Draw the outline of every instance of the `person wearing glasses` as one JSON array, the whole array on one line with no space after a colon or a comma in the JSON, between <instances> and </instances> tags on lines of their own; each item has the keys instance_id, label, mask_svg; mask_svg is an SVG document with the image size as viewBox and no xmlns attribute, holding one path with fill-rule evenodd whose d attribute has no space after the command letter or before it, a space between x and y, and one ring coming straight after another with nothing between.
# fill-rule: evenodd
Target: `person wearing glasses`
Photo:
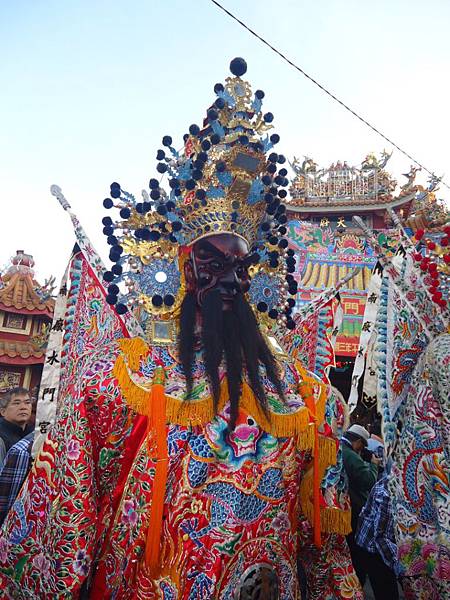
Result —
<instances>
[{"instance_id":1,"label":"person wearing glasses","mask_svg":"<svg viewBox=\"0 0 450 600\"><path fill-rule=\"evenodd\" d=\"M29 423L32 411L32 402L30 394L26 388L21 387L17 387L12 389L0 397L0 469L1 471L6 454L12 446L18 442L32 431L32 427Z\"/></svg>"}]
</instances>

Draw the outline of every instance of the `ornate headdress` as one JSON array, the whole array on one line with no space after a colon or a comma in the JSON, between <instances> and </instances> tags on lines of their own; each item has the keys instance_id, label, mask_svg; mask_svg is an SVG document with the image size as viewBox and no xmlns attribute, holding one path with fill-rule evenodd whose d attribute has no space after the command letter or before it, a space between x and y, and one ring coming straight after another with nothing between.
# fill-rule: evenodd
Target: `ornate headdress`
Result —
<instances>
[{"instance_id":1,"label":"ornate headdress","mask_svg":"<svg viewBox=\"0 0 450 600\"><path fill-rule=\"evenodd\" d=\"M225 85L218 83L213 87L217 97L208 110L202 127L192 124L184 138L184 146L181 152L174 149L171 136L164 136L162 142L164 148L157 151L157 170L161 179L150 178L149 191L142 191L143 201L138 201L117 183L111 184L110 197L102 202L107 210L115 206L120 212L121 221L114 221L109 217L103 218L104 232L111 247L109 258L114 264L104 277L109 284L107 300L121 314L128 308L140 308L143 319L169 320L178 310L184 294L183 263L191 245L200 238L224 232L234 234L246 240L255 258L249 300L257 310L267 315L267 322L295 326L290 314L295 303L287 294L295 295L297 286L292 273L295 267L293 251L287 249L285 207L282 203L288 183L285 157L273 151L273 146L279 142L279 135L266 133L272 128L273 115L269 112L263 114L261 108L264 91L258 90L252 95L250 85L240 77L248 70L243 58L235 58L229 66L233 76L226 79ZM162 178L167 178L168 190L162 187Z\"/></svg>"}]
</instances>

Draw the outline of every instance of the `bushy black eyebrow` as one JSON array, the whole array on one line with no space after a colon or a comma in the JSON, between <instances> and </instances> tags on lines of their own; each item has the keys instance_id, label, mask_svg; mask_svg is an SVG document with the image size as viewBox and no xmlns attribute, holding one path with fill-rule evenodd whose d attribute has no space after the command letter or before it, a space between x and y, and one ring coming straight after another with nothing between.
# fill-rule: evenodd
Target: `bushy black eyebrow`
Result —
<instances>
[{"instance_id":1,"label":"bushy black eyebrow","mask_svg":"<svg viewBox=\"0 0 450 600\"><path fill-rule=\"evenodd\" d=\"M215 246L208 241L209 240L204 239L199 241L198 249L204 250L209 252L214 255L223 260L228 260L228 256ZM259 262L259 255L254 252L248 254L240 260L241 264L246 268L250 266Z\"/></svg>"},{"instance_id":2,"label":"bushy black eyebrow","mask_svg":"<svg viewBox=\"0 0 450 600\"><path fill-rule=\"evenodd\" d=\"M199 249L207 251L216 256L223 259L226 259L226 255L219 249L208 241L206 240L201 240L199 243Z\"/></svg>"}]
</instances>

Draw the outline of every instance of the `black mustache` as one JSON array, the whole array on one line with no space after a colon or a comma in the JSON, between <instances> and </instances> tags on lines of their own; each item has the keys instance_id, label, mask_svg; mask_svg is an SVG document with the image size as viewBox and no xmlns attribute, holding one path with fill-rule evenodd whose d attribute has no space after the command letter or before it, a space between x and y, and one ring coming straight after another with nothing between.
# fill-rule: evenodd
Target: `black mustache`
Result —
<instances>
[{"instance_id":1,"label":"black mustache","mask_svg":"<svg viewBox=\"0 0 450 600\"><path fill-rule=\"evenodd\" d=\"M224 357L225 359L230 407L229 429L233 430L237 420L243 375L244 366L252 389L263 412L268 416L268 404L266 392L261 378L260 365L264 366L268 378L274 386L280 396L284 401L284 394L276 362L260 331L256 318L250 306L240 291L234 296L230 311L224 311L220 290L216 289L206 293L201 309L202 325L202 351L205 368L211 388L215 411L217 413L220 394L220 383L219 368ZM186 377L187 393L186 398L188 401L192 392L193 380L192 374L194 355L195 297L189 293L184 299L181 310L179 348L180 360Z\"/></svg>"}]
</instances>

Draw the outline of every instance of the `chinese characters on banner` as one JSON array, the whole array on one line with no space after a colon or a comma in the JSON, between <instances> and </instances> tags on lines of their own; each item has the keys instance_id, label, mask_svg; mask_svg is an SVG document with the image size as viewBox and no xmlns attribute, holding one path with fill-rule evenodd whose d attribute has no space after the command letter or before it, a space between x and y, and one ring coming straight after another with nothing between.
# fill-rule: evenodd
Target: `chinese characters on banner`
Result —
<instances>
[{"instance_id":1,"label":"chinese characters on banner","mask_svg":"<svg viewBox=\"0 0 450 600\"><path fill-rule=\"evenodd\" d=\"M34 439L32 453L35 457L40 449L45 439L50 428L53 424L55 419L56 411L57 398L59 386L61 365L61 351L63 343L64 325L64 321L67 305L67 282L69 269L69 265L64 274L56 301L52 325L49 336L44 366L41 381L38 398Z\"/></svg>"},{"instance_id":2,"label":"chinese characters on banner","mask_svg":"<svg viewBox=\"0 0 450 600\"><path fill-rule=\"evenodd\" d=\"M354 357L358 354L360 332L363 326L363 320L366 298L362 296L346 295L341 292L341 302L344 313L343 323L335 345L335 355L340 356Z\"/></svg>"}]
</instances>

